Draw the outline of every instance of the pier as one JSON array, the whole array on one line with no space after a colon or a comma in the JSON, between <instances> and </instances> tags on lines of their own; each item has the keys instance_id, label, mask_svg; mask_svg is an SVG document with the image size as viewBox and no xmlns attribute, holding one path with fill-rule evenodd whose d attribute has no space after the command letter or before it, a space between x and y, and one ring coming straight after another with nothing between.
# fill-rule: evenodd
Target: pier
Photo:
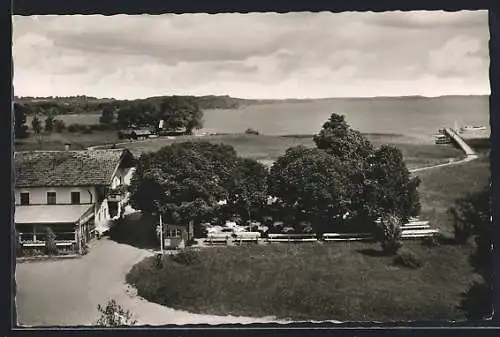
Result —
<instances>
[{"instance_id":1,"label":"pier","mask_svg":"<svg viewBox=\"0 0 500 337\"><path fill-rule=\"evenodd\" d=\"M467 157L468 156L473 156L477 155L475 151L469 146L457 132L451 128L445 128L444 130L445 134L463 150Z\"/></svg>"}]
</instances>

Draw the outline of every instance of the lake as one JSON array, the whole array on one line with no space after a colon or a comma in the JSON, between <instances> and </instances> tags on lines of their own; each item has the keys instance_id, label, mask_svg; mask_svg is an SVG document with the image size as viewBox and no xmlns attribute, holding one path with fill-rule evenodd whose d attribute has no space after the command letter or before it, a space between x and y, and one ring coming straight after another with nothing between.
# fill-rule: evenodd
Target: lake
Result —
<instances>
[{"instance_id":1,"label":"lake","mask_svg":"<svg viewBox=\"0 0 500 337\"><path fill-rule=\"evenodd\" d=\"M206 131L225 133L235 133L244 132L248 127L267 135L304 134L315 134L320 130L323 124L333 112L345 115L348 123L354 128L366 133L388 133L405 134L410 137L427 138L438 131L440 127L453 127L455 122L460 126L469 124L486 126L489 133L489 102L487 96L465 96L451 97L428 98L414 97L392 98L358 99L329 99L300 103L287 103L256 105L246 107L235 110L209 110L204 113L204 127Z\"/></svg>"},{"instance_id":2,"label":"lake","mask_svg":"<svg viewBox=\"0 0 500 337\"><path fill-rule=\"evenodd\" d=\"M487 96L450 96L435 98L409 97L363 99L365 98L348 99L336 98L297 103L282 103L255 105L234 109L228 109L208 110L204 111L204 127L202 131L224 133L242 133L248 128L254 129L265 135L312 134L319 131L332 112L345 115L348 123L354 128L366 133L385 133L404 134L410 138L417 138L426 142L432 140L430 136L442 127L454 127L455 120L459 126L467 124L487 126L489 135L489 104ZM66 115L56 117L63 119L67 125L72 123L89 124L98 124L100 115L92 114L85 115ZM31 118L27 118L27 125L31 125Z\"/></svg>"}]
</instances>

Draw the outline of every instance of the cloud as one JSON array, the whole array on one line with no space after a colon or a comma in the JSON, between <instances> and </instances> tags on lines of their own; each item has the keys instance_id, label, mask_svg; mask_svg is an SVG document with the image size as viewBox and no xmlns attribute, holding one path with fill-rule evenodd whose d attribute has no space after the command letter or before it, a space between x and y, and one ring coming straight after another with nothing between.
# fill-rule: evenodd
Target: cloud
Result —
<instances>
[{"instance_id":1,"label":"cloud","mask_svg":"<svg viewBox=\"0 0 500 337\"><path fill-rule=\"evenodd\" d=\"M488 31L487 12L447 12L332 13L248 14L207 14L115 16L49 16L13 17L14 92L19 95L66 95L79 94L123 98L170 94L227 94L243 97L319 97L335 93L350 96L413 94L439 95L449 93L488 92Z\"/></svg>"}]
</instances>

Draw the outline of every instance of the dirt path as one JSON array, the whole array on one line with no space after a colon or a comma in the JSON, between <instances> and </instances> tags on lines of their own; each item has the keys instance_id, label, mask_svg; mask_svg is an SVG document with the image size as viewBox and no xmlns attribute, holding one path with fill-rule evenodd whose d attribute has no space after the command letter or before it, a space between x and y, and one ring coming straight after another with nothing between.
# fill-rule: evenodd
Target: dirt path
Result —
<instances>
[{"instance_id":1,"label":"dirt path","mask_svg":"<svg viewBox=\"0 0 500 337\"><path fill-rule=\"evenodd\" d=\"M92 242L92 246L88 255L74 259L19 263L16 267L16 275L17 289L16 299L19 324L25 326L48 326L93 325L98 317L97 304L104 304L109 300L114 299L125 308L132 312L139 325L192 324L238 324L277 322L272 317L265 318L201 315L173 309L149 302L137 296L132 288L125 283L125 276L132 266L153 253L149 251L118 243L106 238Z\"/></svg>"},{"instance_id":2,"label":"dirt path","mask_svg":"<svg viewBox=\"0 0 500 337\"><path fill-rule=\"evenodd\" d=\"M409 171L413 173L436 168L443 167L458 165L464 163L474 160L478 159L480 155L469 155L462 159L457 161L452 161L448 163L439 164L431 166L413 169Z\"/></svg>"}]
</instances>

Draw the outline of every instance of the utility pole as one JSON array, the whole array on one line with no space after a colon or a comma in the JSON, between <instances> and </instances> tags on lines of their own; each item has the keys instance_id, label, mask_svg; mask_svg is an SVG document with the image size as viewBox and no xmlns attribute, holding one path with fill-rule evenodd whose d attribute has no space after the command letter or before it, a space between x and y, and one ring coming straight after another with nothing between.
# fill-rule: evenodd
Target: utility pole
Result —
<instances>
[{"instance_id":1,"label":"utility pole","mask_svg":"<svg viewBox=\"0 0 500 337\"><path fill-rule=\"evenodd\" d=\"M162 217L161 212L159 216L160 226L160 245L161 255L163 255L163 248L164 244L163 237L163 228Z\"/></svg>"}]
</instances>

